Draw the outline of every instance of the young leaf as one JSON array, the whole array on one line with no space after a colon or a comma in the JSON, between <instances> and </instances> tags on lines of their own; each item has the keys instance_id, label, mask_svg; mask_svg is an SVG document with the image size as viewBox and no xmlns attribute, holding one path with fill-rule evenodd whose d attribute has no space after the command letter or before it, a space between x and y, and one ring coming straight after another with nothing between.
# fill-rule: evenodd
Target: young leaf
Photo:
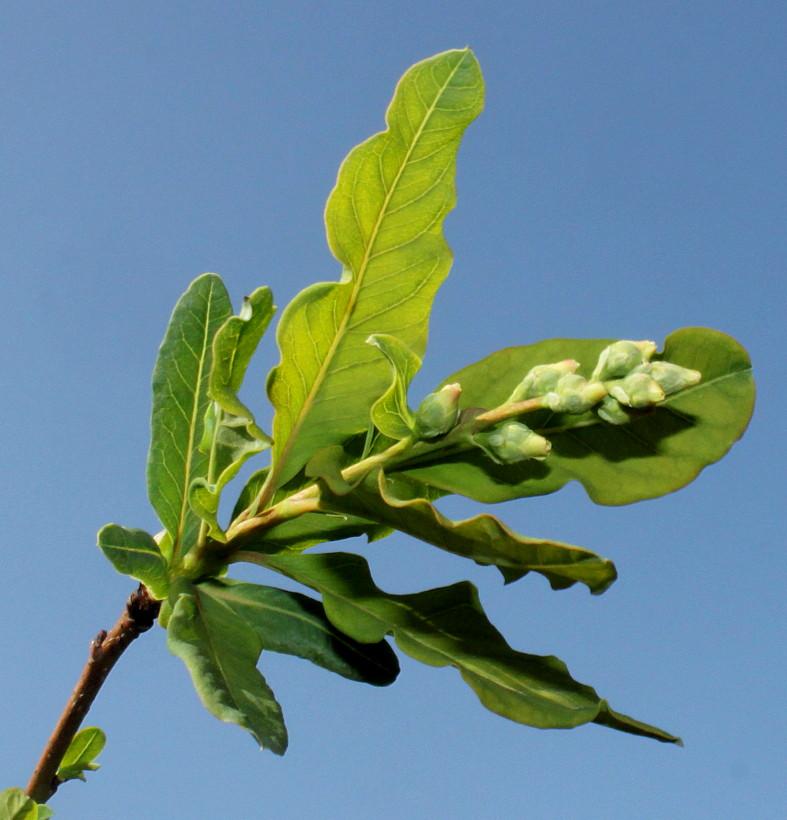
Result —
<instances>
[{"instance_id":1,"label":"young leaf","mask_svg":"<svg viewBox=\"0 0 787 820\"><path fill-rule=\"evenodd\" d=\"M702 372L702 382L671 396L653 410L634 414L628 424L610 425L591 413L580 415L556 415L545 409L523 417L527 424L550 441L553 449L544 462L528 461L512 465L497 465L480 450L467 450L434 463L405 470L408 476L442 491L462 494L487 503L554 492L571 480L579 480L595 503L610 505L626 504L675 491L692 481L704 467L720 459L746 429L754 404L754 386L748 354L735 340L719 332L703 328L685 328L668 336L663 353L653 359L667 361ZM444 380L462 384L462 406L491 408L505 401L522 377L535 365L570 358L581 361L580 373L589 377L600 353L611 340L554 339L533 345L502 350Z\"/></svg>"},{"instance_id":2,"label":"young leaf","mask_svg":"<svg viewBox=\"0 0 787 820\"><path fill-rule=\"evenodd\" d=\"M533 571L546 577L554 589L563 589L581 581L595 594L603 593L617 578L614 564L590 551L556 541L531 538L515 533L491 515L483 514L457 523L442 515L429 501L416 495L423 487L395 475L387 476L380 469L354 488L345 487L328 476L330 486L323 486L321 501L325 508L350 513L387 525L449 552L471 559L480 564L497 566L508 584Z\"/></svg>"},{"instance_id":3,"label":"young leaf","mask_svg":"<svg viewBox=\"0 0 787 820\"><path fill-rule=\"evenodd\" d=\"M270 439L256 424L251 412L237 395L251 359L276 310L270 288L262 287L254 291L250 297L245 298L239 316L231 316L215 335L213 342L213 361L210 373L208 392L210 396L227 413L246 422L250 436L270 443Z\"/></svg>"},{"instance_id":4,"label":"young leaf","mask_svg":"<svg viewBox=\"0 0 787 820\"><path fill-rule=\"evenodd\" d=\"M411 434L415 423L414 415L407 405L407 391L410 383L421 367L421 359L408 347L397 338L386 334L372 334L366 341L378 348L390 362L393 372L392 383L385 392L371 407L371 418L376 428L384 435L392 439L399 440Z\"/></svg>"},{"instance_id":5,"label":"young leaf","mask_svg":"<svg viewBox=\"0 0 787 820\"><path fill-rule=\"evenodd\" d=\"M212 343L216 332L232 313L229 297L220 278L214 274L205 274L195 280L176 305L159 352L153 376L152 436L147 468L148 493L151 503L172 539L173 557L177 558L196 542L202 521L191 509L188 502L188 491L194 478L205 478L208 474L209 456L200 450L204 432L204 420L209 405L208 382L212 361Z\"/></svg>"},{"instance_id":6,"label":"young leaf","mask_svg":"<svg viewBox=\"0 0 787 820\"><path fill-rule=\"evenodd\" d=\"M29 797L20 788L9 788L0 793L0 820L47 820L54 816L54 812L48 807L42 804L38 804Z\"/></svg>"},{"instance_id":7,"label":"young leaf","mask_svg":"<svg viewBox=\"0 0 787 820\"><path fill-rule=\"evenodd\" d=\"M167 626L168 646L170 652L183 660L190 673L195 687L205 707L220 720L237 724L251 733L260 746L280 755L284 754L287 744L287 735L280 707L262 675L256 667L262 648L262 642L256 630L242 618L197 587L192 586L188 591L182 591L175 604Z\"/></svg>"},{"instance_id":8,"label":"young leaf","mask_svg":"<svg viewBox=\"0 0 787 820\"><path fill-rule=\"evenodd\" d=\"M56 775L60 781L65 781L75 779L85 780L85 771L96 771L101 765L94 762L96 758L104 748L106 741L106 737L103 731L96 727L89 727L81 730L74 736L63 758Z\"/></svg>"},{"instance_id":9,"label":"young leaf","mask_svg":"<svg viewBox=\"0 0 787 820\"><path fill-rule=\"evenodd\" d=\"M400 669L397 657L386 641L363 645L336 629L326 617L322 604L300 593L228 579L221 579L200 584L199 589L236 613L256 630L262 642L263 649L298 656L349 679L380 686L390 685L396 678Z\"/></svg>"},{"instance_id":10,"label":"young leaf","mask_svg":"<svg viewBox=\"0 0 787 820\"><path fill-rule=\"evenodd\" d=\"M375 642L392 633L400 648L415 659L433 666L454 666L488 709L512 720L539 728L570 728L590 722L667 742L680 743L675 736L611 710L593 689L574 680L563 662L552 656L536 656L514 651L487 619L481 607L475 587L467 582L407 595L387 594L375 585L365 560L359 556L343 553L329 553L295 556L237 556L238 560L249 560L279 572L320 592L329 618L342 631L360 642Z\"/></svg>"},{"instance_id":11,"label":"young leaf","mask_svg":"<svg viewBox=\"0 0 787 820\"><path fill-rule=\"evenodd\" d=\"M155 539L148 533L140 529L123 527L115 524L107 524L98 533L97 539L99 547L118 572L130 576L143 583L155 598L162 599L166 597L169 591L169 576L167 563Z\"/></svg>"},{"instance_id":12,"label":"young leaf","mask_svg":"<svg viewBox=\"0 0 787 820\"><path fill-rule=\"evenodd\" d=\"M295 476L314 452L325 446L339 443L368 427L370 406L388 386L390 367L379 351L364 342L372 332L395 336L420 356L425 350L428 316L435 291L447 274L452 256L442 234L442 222L455 203L454 173L456 153L464 129L479 114L483 104L483 82L478 64L470 49L446 52L413 66L400 81L386 117L388 129L355 148L344 161L325 213L330 248L344 268L340 283L317 283L299 294L284 312L277 333L282 362L269 374L268 393L275 408L273 462L269 492Z\"/></svg>"}]
</instances>

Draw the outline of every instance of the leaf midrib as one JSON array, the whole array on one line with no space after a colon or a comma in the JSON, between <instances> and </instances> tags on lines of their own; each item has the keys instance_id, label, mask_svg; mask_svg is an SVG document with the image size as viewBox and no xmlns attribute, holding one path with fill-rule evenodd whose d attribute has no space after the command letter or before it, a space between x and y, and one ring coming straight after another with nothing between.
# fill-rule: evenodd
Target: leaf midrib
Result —
<instances>
[{"instance_id":1,"label":"leaf midrib","mask_svg":"<svg viewBox=\"0 0 787 820\"><path fill-rule=\"evenodd\" d=\"M367 242L363 259L356 274L352 292L338 329L303 405L284 445L279 462L271 471L268 480L269 487L274 487L277 479L287 462L290 453L302 426L326 377L327 371L343 338L345 329L354 310L372 255L372 249L376 242L383 221L388 214L388 207L394 192L402 175L409 164L410 158L441 98L466 56L464 52L442 85L422 120L391 185L383 201L378 218ZM390 133L390 129L386 129L386 133Z\"/></svg>"}]
</instances>

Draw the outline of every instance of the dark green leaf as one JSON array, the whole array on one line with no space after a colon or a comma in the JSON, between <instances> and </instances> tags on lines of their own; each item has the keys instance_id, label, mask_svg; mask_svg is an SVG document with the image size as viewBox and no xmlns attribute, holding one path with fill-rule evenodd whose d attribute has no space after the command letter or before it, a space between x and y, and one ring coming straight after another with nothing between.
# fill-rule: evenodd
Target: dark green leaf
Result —
<instances>
[{"instance_id":1,"label":"dark green leaf","mask_svg":"<svg viewBox=\"0 0 787 820\"><path fill-rule=\"evenodd\" d=\"M194 478L208 478L209 455L200 450L204 432L204 420L209 406L208 383L212 360L212 343L216 332L232 313L230 301L221 279L214 274L205 274L194 281L175 307L159 352L153 376L152 436L147 469L148 492L151 503L172 539L173 555L177 557L196 543L202 521L189 507L188 492Z\"/></svg>"},{"instance_id":2,"label":"dark green leaf","mask_svg":"<svg viewBox=\"0 0 787 820\"><path fill-rule=\"evenodd\" d=\"M200 584L199 589L233 611L256 629L262 642L263 649L298 656L350 679L380 686L388 685L396 679L399 669L397 657L386 641L362 645L336 629L326 617L322 604L300 593L227 579Z\"/></svg>"},{"instance_id":3,"label":"dark green leaf","mask_svg":"<svg viewBox=\"0 0 787 820\"><path fill-rule=\"evenodd\" d=\"M354 514L387 525L449 552L471 559L480 564L497 566L508 583L533 571L545 576L554 589L563 589L582 581L595 595L604 592L616 579L616 571L612 562L584 549L559 542L522 536L512 531L494 517L486 513L457 523L446 518L427 499L419 498L417 494L424 487L395 476L385 476L381 470L345 494L334 494L325 486L321 497L326 508Z\"/></svg>"},{"instance_id":4,"label":"dark green leaf","mask_svg":"<svg viewBox=\"0 0 787 820\"><path fill-rule=\"evenodd\" d=\"M607 424L591 413L580 416L556 415L545 409L522 417L530 427L548 438L554 449L544 462L528 461L512 465L497 465L480 450L469 450L433 463L407 470L408 476L443 491L462 494L487 503L554 492L572 479L580 481L595 502L614 506L659 496L681 488L694 479L704 467L720 459L745 430L753 409L754 391L750 360L742 347L727 335L705 328L686 328L673 333L666 341L663 354L654 357L702 372L702 383L671 396L654 410L634 413L631 422L618 426ZM460 382L463 406L492 408L505 400L525 374L535 365L571 358L581 361L580 374L589 376L600 353L610 340L554 339L525 347L507 348L447 378L445 383Z\"/></svg>"},{"instance_id":5,"label":"dark green leaf","mask_svg":"<svg viewBox=\"0 0 787 820\"><path fill-rule=\"evenodd\" d=\"M24 791L18 788L9 788L0 793L0 820L47 820L54 816L54 812L48 807L42 804L38 804L26 795Z\"/></svg>"},{"instance_id":6,"label":"dark green leaf","mask_svg":"<svg viewBox=\"0 0 787 820\"><path fill-rule=\"evenodd\" d=\"M140 529L123 527L115 524L107 524L99 531L97 538L99 547L118 572L128 575L145 584L155 598L163 599L167 596L169 589L169 574L166 560L153 536Z\"/></svg>"},{"instance_id":7,"label":"dark green leaf","mask_svg":"<svg viewBox=\"0 0 787 820\"><path fill-rule=\"evenodd\" d=\"M262 642L257 632L242 618L196 586L181 593L174 606L167 628L169 650L186 664L202 702L211 713L222 721L234 723L248 730L261 746L281 755L286 751L287 736L280 707L268 685L256 666L262 647Z\"/></svg>"},{"instance_id":8,"label":"dark green leaf","mask_svg":"<svg viewBox=\"0 0 787 820\"><path fill-rule=\"evenodd\" d=\"M85 780L84 771L95 771L101 766L94 762L96 758L104 748L106 741L106 737L103 731L96 727L87 727L78 732L72 740L63 758L57 773L58 780L65 781L75 779Z\"/></svg>"},{"instance_id":9,"label":"dark green leaf","mask_svg":"<svg viewBox=\"0 0 787 820\"><path fill-rule=\"evenodd\" d=\"M468 582L408 595L387 594L376 586L362 557L344 553L261 556L248 554L238 555L237 560L248 560L277 571L322 593L327 615L337 628L361 642L376 642L391 633L402 650L421 662L435 666L454 665L487 708L514 721L540 728L569 728L592 722L666 742L680 742L676 737L611 710L593 689L574 680L563 662L552 656L536 656L514 651L487 619L481 607L475 587Z\"/></svg>"},{"instance_id":10,"label":"dark green leaf","mask_svg":"<svg viewBox=\"0 0 787 820\"><path fill-rule=\"evenodd\" d=\"M337 184L327 203L326 222L330 247L344 269L340 283L318 283L306 289L285 309L277 333L282 359L269 378L268 391L275 408L272 487L278 487L296 475L313 453L368 428L370 407L390 384L390 366L380 352L365 342L371 333L394 335L420 356L425 348L428 318L434 293L447 274L452 256L442 234L442 222L455 203L454 173L456 153L464 129L479 113L483 104L483 81L475 56L467 49L442 53L411 68L400 81L386 117L388 129L353 149L341 167Z\"/></svg>"}]
</instances>

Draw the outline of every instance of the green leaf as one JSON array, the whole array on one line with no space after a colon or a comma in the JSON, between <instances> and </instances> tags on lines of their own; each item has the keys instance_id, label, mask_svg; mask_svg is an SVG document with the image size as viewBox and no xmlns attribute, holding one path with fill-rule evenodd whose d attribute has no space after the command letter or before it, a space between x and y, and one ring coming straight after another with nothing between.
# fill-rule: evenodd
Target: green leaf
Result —
<instances>
[{"instance_id":1,"label":"green leaf","mask_svg":"<svg viewBox=\"0 0 787 820\"><path fill-rule=\"evenodd\" d=\"M287 735L280 707L267 683L256 667L262 648L262 642L257 632L242 618L197 587L192 586L189 591L182 591L175 604L167 626L168 646L170 652L183 660L191 675L193 683L205 707L220 720L236 724L248 730L260 745L280 755L284 754L287 744Z\"/></svg>"},{"instance_id":2,"label":"green leaf","mask_svg":"<svg viewBox=\"0 0 787 820\"><path fill-rule=\"evenodd\" d=\"M263 649L297 656L308 660L328 670L350 679L379 686L389 685L396 679L399 669L398 658L386 641L370 644L360 644L335 628L326 617L322 604L300 593L227 579L199 584L199 589L233 611L256 630L262 642Z\"/></svg>"},{"instance_id":3,"label":"green leaf","mask_svg":"<svg viewBox=\"0 0 787 820\"><path fill-rule=\"evenodd\" d=\"M270 439L256 424L251 412L237 395L251 359L276 310L270 288L261 287L245 298L239 316L232 316L225 322L216 334L213 341L213 363L210 373L208 393L226 413L246 421L250 436L271 443Z\"/></svg>"},{"instance_id":4,"label":"green leaf","mask_svg":"<svg viewBox=\"0 0 787 820\"><path fill-rule=\"evenodd\" d=\"M18 788L9 788L0 793L0 820L47 820L54 816L54 812L48 807L42 804L38 804L26 795L24 791Z\"/></svg>"},{"instance_id":5,"label":"green leaf","mask_svg":"<svg viewBox=\"0 0 787 820\"><path fill-rule=\"evenodd\" d=\"M482 565L497 566L508 584L533 571L547 578L553 589L565 589L577 582L585 583L593 594L602 594L618 577L613 563L588 550L552 540L532 538L515 533L492 515L483 514L457 523L442 515L428 500L417 497L418 486L378 471L377 476L371 476L349 494L342 496L323 493L325 507L349 511L392 527L453 554L468 558Z\"/></svg>"},{"instance_id":6,"label":"green leaf","mask_svg":"<svg viewBox=\"0 0 787 820\"><path fill-rule=\"evenodd\" d=\"M221 279L214 274L205 274L195 280L176 305L159 352L153 376L152 436L147 468L148 493L151 503L172 539L173 558L177 558L196 543L202 521L189 507L188 494L193 479L208 477L209 455L199 450L204 434L204 421L209 404L208 383L212 360L212 343L216 332L232 313L230 301Z\"/></svg>"},{"instance_id":7,"label":"green leaf","mask_svg":"<svg viewBox=\"0 0 787 820\"><path fill-rule=\"evenodd\" d=\"M96 727L87 727L78 732L72 740L63 758L57 773L58 780L65 781L75 779L85 780L84 771L95 771L101 766L93 761L105 747L106 737L103 731Z\"/></svg>"},{"instance_id":8,"label":"green leaf","mask_svg":"<svg viewBox=\"0 0 787 820\"><path fill-rule=\"evenodd\" d=\"M340 283L317 283L299 294L283 313L277 336L283 358L268 380L268 393L275 408L272 488L279 487L299 472L310 456L322 447L338 443L368 427L370 407L390 383L390 367L380 352L365 342L371 333L393 335L420 356L425 350L428 317L434 294L450 268L451 255L442 233L442 222L455 203L454 173L456 153L464 129L479 114L483 104L483 81L478 64L470 49L446 52L413 66L400 81L386 117L388 129L355 148L343 163L325 213L330 248L344 268Z\"/></svg>"},{"instance_id":9,"label":"green leaf","mask_svg":"<svg viewBox=\"0 0 787 820\"><path fill-rule=\"evenodd\" d=\"M374 345L383 353L390 362L393 372L392 383L371 408L372 421L379 431L391 439L399 440L411 435L415 422L415 418L407 403L407 391L410 383L421 367L421 359L408 347L397 338L386 334L374 334L367 339L367 343Z\"/></svg>"},{"instance_id":10,"label":"green leaf","mask_svg":"<svg viewBox=\"0 0 787 820\"><path fill-rule=\"evenodd\" d=\"M155 598L164 599L169 591L169 574L166 560L153 536L140 529L123 527L115 524L107 524L99 531L97 536L98 546L116 570L122 574L131 576L145 585Z\"/></svg>"},{"instance_id":11,"label":"green leaf","mask_svg":"<svg viewBox=\"0 0 787 820\"><path fill-rule=\"evenodd\" d=\"M669 335L659 359L702 372L702 382L669 397L653 411L632 412L632 421L618 426L602 422L595 414L555 415L545 409L521 417L532 429L548 438L554 448L544 462L528 461L513 465L496 465L481 450L468 450L432 463L406 470L407 476L445 492L459 493L486 503L551 493L572 480L579 480L595 503L616 506L663 495L687 485L706 466L719 460L745 431L754 405L754 386L748 354L732 337L706 328L686 328ZM588 340L555 339L532 345L502 350L444 380L462 384L462 406L491 408L505 401L521 379L535 365L571 358L581 361L580 374L589 376L602 349L610 343L608 339Z\"/></svg>"},{"instance_id":12,"label":"green leaf","mask_svg":"<svg viewBox=\"0 0 787 820\"><path fill-rule=\"evenodd\" d=\"M407 595L387 594L375 585L365 560L359 556L343 553L329 553L292 556L237 556L239 560L249 560L279 572L322 593L326 614L337 628L360 642L376 642L391 633L401 649L415 659L433 666L454 666L488 709L517 722L540 728L569 728L591 722L666 742L681 742L672 735L611 710L593 689L574 680L563 662L552 656L536 656L514 651L488 620L481 607L475 587L467 582Z\"/></svg>"}]
</instances>

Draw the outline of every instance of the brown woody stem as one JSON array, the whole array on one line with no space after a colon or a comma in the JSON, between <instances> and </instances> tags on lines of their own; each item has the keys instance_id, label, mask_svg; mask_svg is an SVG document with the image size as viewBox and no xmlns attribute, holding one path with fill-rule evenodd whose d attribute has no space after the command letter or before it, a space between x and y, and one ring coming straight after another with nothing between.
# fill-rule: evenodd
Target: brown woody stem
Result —
<instances>
[{"instance_id":1,"label":"brown woody stem","mask_svg":"<svg viewBox=\"0 0 787 820\"><path fill-rule=\"evenodd\" d=\"M81 725L106 678L116 662L131 642L153 625L160 609L160 602L151 598L144 586L140 585L139 589L128 598L124 612L110 632L102 630L91 643L90 654L81 676L45 748L25 792L37 803L45 803L55 792L61 783L57 771L70 744Z\"/></svg>"}]
</instances>

